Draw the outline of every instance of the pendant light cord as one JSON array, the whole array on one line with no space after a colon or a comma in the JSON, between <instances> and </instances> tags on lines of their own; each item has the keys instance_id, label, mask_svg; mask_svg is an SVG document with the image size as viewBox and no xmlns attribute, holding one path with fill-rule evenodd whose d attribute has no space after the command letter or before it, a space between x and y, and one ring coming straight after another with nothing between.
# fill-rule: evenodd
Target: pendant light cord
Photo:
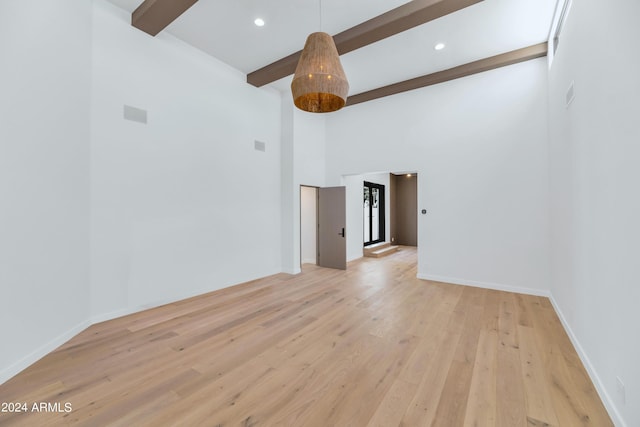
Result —
<instances>
[{"instance_id":1,"label":"pendant light cord","mask_svg":"<svg viewBox=\"0 0 640 427\"><path fill-rule=\"evenodd\" d=\"M319 31L322 32L322 0L319 0L319 27L320 27Z\"/></svg>"}]
</instances>

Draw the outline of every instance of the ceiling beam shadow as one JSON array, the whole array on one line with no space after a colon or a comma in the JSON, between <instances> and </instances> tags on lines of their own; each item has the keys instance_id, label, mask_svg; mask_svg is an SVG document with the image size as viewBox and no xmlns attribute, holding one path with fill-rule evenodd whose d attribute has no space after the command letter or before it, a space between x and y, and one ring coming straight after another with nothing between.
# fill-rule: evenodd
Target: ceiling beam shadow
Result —
<instances>
[{"instance_id":1,"label":"ceiling beam shadow","mask_svg":"<svg viewBox=\"0 0 640 427\"><path fill-rule=\"evenodd\" d=\"M131 20L131 25L153 36L156 35L170 24L194 4L199 0L146 0L132 13Z\"/></svg>"},{"instance_id":2,"label":"ceiling beam shadow","mask_svg":"<svg viewBox=\"0 0 640 427\"><path fill-rule=\"evenodd\" d=\"M538 44L483 59L438 72L418 77L389 85L347 97L346 106L349 106L408 91L452 80L506 66L546 56L547 54L547 42Z\"/></svg>"},{"instance_id":3,"label":"ceiling beam shadow","mask_svg":"<svg viewBox=\"0 0 640 427\"><path fill-rule=\"evenodd\" d=\"M341 55L431 21L480 2L484 0L414 0L373 18L333 36L338 52ZM301 53L298 51L269 65L247 74L247 83L260 87L278 80L294 73Z\"/></svg>"}]
</instances>

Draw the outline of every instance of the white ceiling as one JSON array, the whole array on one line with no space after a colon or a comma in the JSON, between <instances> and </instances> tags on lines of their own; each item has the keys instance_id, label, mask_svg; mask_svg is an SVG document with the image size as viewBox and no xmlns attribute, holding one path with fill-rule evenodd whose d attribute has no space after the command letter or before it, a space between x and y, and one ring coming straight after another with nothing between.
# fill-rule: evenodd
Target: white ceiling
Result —
<instances>
[{"instance_id":1,"label":"white ceiling","mask_svg":"<svg viewBox=\"0 0 640 427\"><path fill-rule=\"evenodd\" d=\"M344 55L341 60L350 84L349 94L355 94L378 87L449 68L479 59L546 41L553 16L556 0L485 0L479 3L449 15ZM200 0L164 30L245 73L254 71L302 48L308 34L320 29L333 35L408 2L404 0L322 0L322 23L320 23L320 0ZM135 10L143 0L109 0L129 12ZM271 84L282 91L289 90L292 75ZM256 27L253 22L258 16L267 22L264 27ZM432 48L438 41L447 44L443 51L436 51Z\"/></svg>"}]
</instances>

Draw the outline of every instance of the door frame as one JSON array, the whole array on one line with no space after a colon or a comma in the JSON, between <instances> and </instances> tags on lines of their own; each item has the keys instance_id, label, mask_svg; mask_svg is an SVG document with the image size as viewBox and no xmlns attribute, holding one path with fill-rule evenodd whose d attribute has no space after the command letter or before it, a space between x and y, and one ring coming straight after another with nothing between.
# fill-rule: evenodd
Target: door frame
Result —
<instances>
[{"instance_id":1,"label":"door frame","mask_svg":"<svg viewBox=\"0 0 640 427\"><path fill-rule=\"evenodd\" d=\"M364 187L368 187L371 195L371 189L374 188L378 189L379 196L378 211L378 218L379 238L376 240L371 240L367 242L363 242L364 247L385 241L386 237L386 231L385 224L386 220L385 213L386 209L385 192L385 185L367 181L363 181L363 193L364 191ZM373 207L371 203L369 203L369 233L370 239L373 234L373 225L371 219ZM363 234L364 236L364 229Z\"/></svg>"},{"instance_id":2,"label":"door frame","mask_svg":"<svg viewBox=\"0 0 640 427\"><path fill-rule=\"evenodd\" d=\"M319 214L318 209L319 195L319 191L320 187L310 185L300 184L299 189L299 213L300 217L299 224L299 251L300 255L299 258L300 268L303 264L303 259L302 255L303 251L302 246L302 229L303 225L302 210L302 188L304 187L311 188L315 190L315 215L314 219L315 225L315 231L316 237L315 241L316 245L315 254L315 264L318 265L319 241L318 243L319 233Z\"/></svg>"},{"instance_id":3,"label":"door frame","mask_svg":"<svg viewBox=\"0 0 640 427\"><path fill-rule=\"evenodd\" d=\"M302 227L303 223L302 214L302 188L305 187L314 189L316 202L315 217L316 253L315 252L316 265L320 267L336 268L343 270L347 268L346 241L346 186L321 187L301 184L299 184L299 237L298 241L299 245L299 258L300 268L302 268L303 261L302 250ZM321 227L326 226L330 227L335 224L323 223L322 217L324 211L322 209L322 191L332 192L341 191L341 209L334 212L342 212L342 217L338 222L341 224L334 230L321 230ZM338 257L325 256L324 261L321 252L323 234L321 232L326 233L331 233L335 231L337 235L341 235L343 240L343 245L339 251L329 251L328 253L334 255L339 252L344 252L344 258ZM323 205L331 207L336 206L334 202ZM332 214L328 216L334 220L336 214Z\"/></svg>"}]
</instances>

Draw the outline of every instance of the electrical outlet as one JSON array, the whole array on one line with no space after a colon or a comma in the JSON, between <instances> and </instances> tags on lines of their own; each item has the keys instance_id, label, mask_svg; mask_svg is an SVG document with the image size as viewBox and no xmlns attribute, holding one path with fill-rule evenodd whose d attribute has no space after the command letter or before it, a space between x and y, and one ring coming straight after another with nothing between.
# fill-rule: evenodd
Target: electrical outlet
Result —
<instances>
[{"instance_id":1,"label":"electrical outlet","mask_svg":"<svg viewBox=\"0 0 640 427\"><path fill-rule=\"evenodd\" d=\"M620 378L621 377L616 377L616 384L617 388L618 396L623 404L626 404L626 397L625 388L624 384Z\"/></svg>"}]
</instances>

